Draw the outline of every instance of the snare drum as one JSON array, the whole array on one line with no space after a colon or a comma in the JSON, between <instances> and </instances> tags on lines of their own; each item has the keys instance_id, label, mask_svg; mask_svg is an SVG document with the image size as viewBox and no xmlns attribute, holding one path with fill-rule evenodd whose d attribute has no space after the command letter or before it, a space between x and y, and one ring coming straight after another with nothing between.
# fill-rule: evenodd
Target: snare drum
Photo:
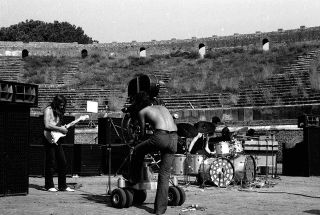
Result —
<instances>
[{"instance_id":1,"label":"snare drum","mask_svg":"<svg viewBox=\"0 0 320 215\"><path fill-rule=\"evenodd\" d=\"M188 175L197 175L199 172L199 168L204 159L204 155L198 154L188 154L186 160L186 170Z\"/></svg>"},{"instance_id":2,"label":"snare drum","mask_svg":"<svg viewBox=\"0 0 320 215\"><path fill-rule=\"evenodd\" d=\"M186 155L182 154L172 154L171 156L175 157L173 159L171 170L171 174L176 175L184 175L185 173L185 165Z\"/></svg>"},{"instance_id":3,"label":"snare drum","mask_svg":"<svg viewBox=\"0 0 320 215\"><path fill-rule=\"evenodd\" d=\"M216 149L216 154L219 156L225 156L230 154L231 152L231 147L229 142L223 141L221 142L220 142L215 145Z\"/></svg>"}]
</instances>

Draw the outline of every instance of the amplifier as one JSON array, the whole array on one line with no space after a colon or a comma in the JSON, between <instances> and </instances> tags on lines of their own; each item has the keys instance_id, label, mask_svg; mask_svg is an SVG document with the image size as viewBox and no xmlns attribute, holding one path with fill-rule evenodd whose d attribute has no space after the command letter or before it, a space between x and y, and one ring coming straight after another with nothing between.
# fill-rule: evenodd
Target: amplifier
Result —
<instances>
[{"instance_id":1,"label":"amplifier","mask_svg":"<svg viewBox=\"0 0 320 215\"><path fill-rule=\"evenodd\" d=\"M103 146L96 144L75 144L74 147L74 174L83 175L100 175L102 172L102 152L101 147Z\"/></svg>"},{"instance_id":2,"label":"amplifier","mask_svg":"<svg viewBox=\"0 0 320 215\"><path fill-rule=\"evenodd\" d=\"M108 118L98 118L98 144L100 145L104 145L109 144L109 139L111 142L111 144L120 144L122 143L121 136L121 124L122 118L112 118L106 117Z\"/></svg>"},{"instance_id":3,"label":"amplifier","mask_svg":"<svg viewBox=\"0 0 320 215\"><path fill-rule=\"evenodd\" d=\"M316 127L320 127L320 116L318 115L303 115L299 117L298 118L298 126L299 128Z\"/></svg>"},{"instance_id":4,"label":"amplifier","mask_svg":"<svg viewBox=\"0 0 320 215\"><path fill-rule=\"evenodd\" d=\"M303 141L297 143L294 147L290 148L285 148L283 151L283 174L290 176L320 176L320 127L305 127L303 130Z\"/></svg>"}]
</instances>

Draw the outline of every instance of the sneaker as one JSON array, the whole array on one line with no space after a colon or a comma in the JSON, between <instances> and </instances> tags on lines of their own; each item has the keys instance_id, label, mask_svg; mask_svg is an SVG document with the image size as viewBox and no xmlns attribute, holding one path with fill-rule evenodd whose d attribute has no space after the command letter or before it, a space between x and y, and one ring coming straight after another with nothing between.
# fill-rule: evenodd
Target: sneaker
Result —
<instances>
[{"instance_id":1,"label":"sneaker","mask_svg":"<svg viewBox=\"0 0 320 215\"><path fill-rule=\"evenodd\" d=\"M76 190L69 188L71 187L67 187L64 191L69 192L74 192Z\"/></svg>"},{"instance_id":2,"label":"sneaker","mask_svg":"<svg viewBox=\"0 0 320 215\"><path fill-rule=\"evenodd\" d=\"M53 192L57 192L58 190L57 189L53 187L54 188L50 188L46 191Z\"/></svg>"}]
</instances>

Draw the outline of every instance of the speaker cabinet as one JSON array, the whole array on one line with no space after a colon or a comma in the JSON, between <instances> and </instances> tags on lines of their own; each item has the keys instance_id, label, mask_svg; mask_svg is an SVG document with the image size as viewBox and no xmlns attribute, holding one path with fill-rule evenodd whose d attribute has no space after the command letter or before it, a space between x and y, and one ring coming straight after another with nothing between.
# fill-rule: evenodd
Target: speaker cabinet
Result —
<instances>
[{"instance_id":1,"label":"speaker cabinet","mask_svg":"<svg viewBox=\"0 0 320 215\"><path fill-rule=\"evenodd\" d=\"M313 176L320 176L320 127L310 127L304 129L304 140L307 144L307 148L306 152L307 156L307 167L308 175Z\"/></svg>"},{"instance_id":2,"label":"speaker cabinet","mask_svg":"<svg viewBox=\"0 0 320 215\"><path fill-rule=\"evenodd\" d=\"M302 142L296 144L293 148L285 149L283 151L283 174L291 176L320 176L320 127L305 127L303 133L304 137Z\"/></svg>"},{"instance_id":3,"label":"speaker cabinet","mask_svg":"<svg viewBox=\"0 0 320 215\"><path fill-rule=\"evenodd\" d=\"M107 117L109 118L98 118L98 144L101 145L105 145L110 143L108 141L110 140L112 145L115 144L120 144L122 143L121 136L121 124L122 118L111 118Z\"/></svg>"},{"instance_id":4,"label":"speaker cabinet","mask_svg":"<svg viewBox=\"0 0 320 215\"><path fill-rule=\"evenodd\" d=\"M101 145L95 144L75 144L74 147L74 173L80 175L87 175L85 176L94 175L100 175L102 172L102 154Z\"/></svg>"},{"instance_id":5,"label":"speaker cabinet","mask_svg":"<svg viewBox=\"0 0 320 215\"><path fill-rule=\"evenodd\" d=\"M29 150L29 176L44 176L45 170L45 150L43 145L30 145Z\"/></svg>"},{"instance_id":6,"label":"speaker cabinet","mask_svg":"<svg viewBox=\"0 0 320 215\"><path fill-rule=\"evenodd\" d=\"M126 158L129 154L130 150L128 146L126 145L113 145L111 148L111 173L114 174L115 174L122 164ZM107 145L103 145L101 149L102 151L102 167L103 173L108 174L109 170L109 152L108 147ZM122 172L118 173L121 174L121 173Z\"/></svg>"},{"instance_id":7,"label":"speaker cabinet","mask_svg":"<svg viewBox=\"0 0 320 215\"><path fill-rule=\"evenodd\" d=\"M45 174L45 158L46 160L45 151L45 146L43 145L30 145L29 150L29 175L32 176L44 176ZM74 171L73 172L74 166L74 145L70 144L67 145L63 144L63 148L65 155L67 163L67 176L72 176Z\"/></svg>"},{"instance_id":8,"label":"speaker cabinet","mask_svg":"<svg viewBox=\"0 0 320 215\"><path fill-rule=\"evenodd\" d=\"M71 176L75 173L73 171L74 161L74 145L72 144L62 144L65 155L67 163L67 176Z\"/></svg>"},{"instance_id":9,"label":"speaker cabinet","mask_svg":"<svg viewBox=\"0 0 320 215\"><path fill-rule=\"evenodd\" d=\"M27 194L29 181L28 180L28 156L29 134L29 129L30 109L24 106L13 104L15 105L8 105L0 104L0 174L0 195L14 195Z\"/></svg>"}]
</instances>

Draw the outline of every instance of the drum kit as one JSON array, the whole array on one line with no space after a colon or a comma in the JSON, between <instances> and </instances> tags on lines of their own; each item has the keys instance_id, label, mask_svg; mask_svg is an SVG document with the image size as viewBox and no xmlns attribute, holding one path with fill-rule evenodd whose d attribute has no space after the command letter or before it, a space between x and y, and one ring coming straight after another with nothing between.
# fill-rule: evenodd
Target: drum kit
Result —
<instances>
[{"instance_id":1,"label":"drum kit","mask_svg":"<svg viewBox=\"0 0 320 215\"><path fill-rule=\"evenodd\" d=\"M199 185L203 187L205 184L220 187L226 187L232 183L238 184L246 183L250 183L254 181L256 176L256 164L253 157L244 153L242 141L237 139L233 136L230 141L222 141L215 143L215 155L199 154L191 154L187 152L180 154L173 154L173 163L171 173L172 175L195 176ZM213 134L215 130L215 126L211 122L200 121L194 125L194 126L188 123L177 123L178 131L179 138L194 138L198 133L209 134ZM187 145L187 140L183 142ZM184 148L189 149L186 145Z\"/></svg>"}]
</instances>

